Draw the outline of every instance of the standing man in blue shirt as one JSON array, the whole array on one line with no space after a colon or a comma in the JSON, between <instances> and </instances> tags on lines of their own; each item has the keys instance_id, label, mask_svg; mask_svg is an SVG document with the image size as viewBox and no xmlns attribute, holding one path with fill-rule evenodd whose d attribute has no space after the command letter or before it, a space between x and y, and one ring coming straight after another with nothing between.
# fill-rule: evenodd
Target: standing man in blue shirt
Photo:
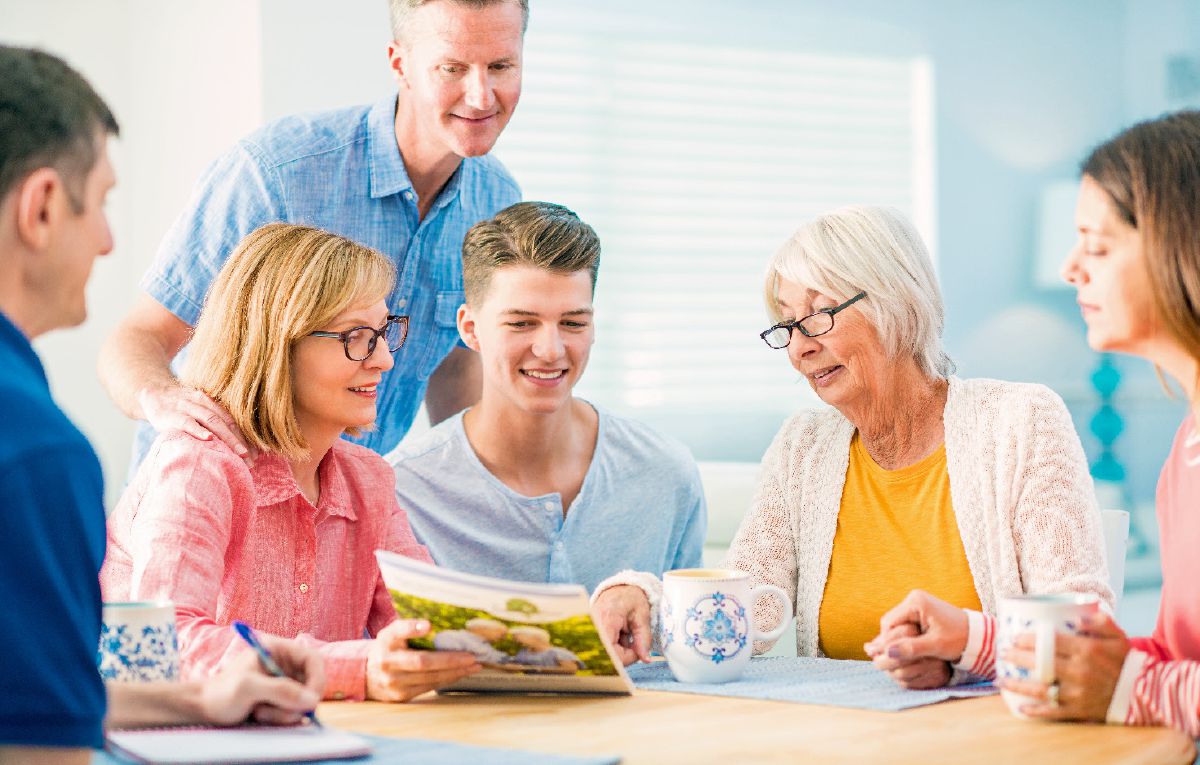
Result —
<instances>
[{"instance_id":1,"label":"standing man in blue shirt","mask_svg":"<svg viewBox=\"0 0 1200 765\"><path fill-rule=\"evenodd\" d=\"M397 474L397 496L418 539L427 546L436 563L456 570L526 581L582 583L590 592L603 580L625 569L665 570L701 566L707 513L697 467L686 447L639 422L609 413L572 394L585 369L594 337L592 302L601 246L595 231L564 206L543 202L521 202L472 227L462 246L466 304L457 311L458 328L467 346L480 354L484 382L480 402L400 447L388 457Z\"/></svg>"},{"instance_id":2,"label":"standing man in blue shirt","mask_svg":"<svg viewBox=\"0 0 1200 765\"><path fill-rule=\"evenodd\" d=\"M40 51L0 45L0 403L0 590L4 598L3 668L0 672L0 764L87 764L91 747L102 746L107 696L96 665L102 611L98 578L106 540L101 467L88 441L55 403L31 339L53 329L80 324L86 316L85 288L94 260L113 248L103 203L115 180L106 152L107 137L119 130L112 113L86 81L60 59ZM293 642L270 639L271 649L292 675L307 678L307 684L265 676L251 651L205 683L116 684L109 689L109 724L124 726L202 722L231 725L254 713L267 721L295 721L320 700L324 682L319 655Z\"/></svg>"},{"instance_id":3,"label":"standing man in blue shirt","mask_svg":"<svg viewBox=\"0 0 1200 765\"><path fill-rule=\"evenodd\" d=\"M254 458L226 411L201 393L183 389L169 367L188 341L210 283L238 241L263 224L280 221L311 225L352 238L395 259L400 277L388 304L392 312L409 316L409 339L379 390L377 427L357 440L382 454L393 448L407 431L424 395L430 420L435 423L477 400L479 393L478 361L458 343L454 314L463 299L459 250L467 228L521 198L516 182L489 152L511 117L520 96L523 37L529 0L391 0L393 36L387 55L400 92L372 105L280 119L250 135L212 165L200 182L189 205L169 231L142 285L145 292L102 350L99 375L115 402L128 416L142 420L135 449L136 467L158 430L181 429L201 438L218 437L247 459Z\"/></svg>"}]
</instances>

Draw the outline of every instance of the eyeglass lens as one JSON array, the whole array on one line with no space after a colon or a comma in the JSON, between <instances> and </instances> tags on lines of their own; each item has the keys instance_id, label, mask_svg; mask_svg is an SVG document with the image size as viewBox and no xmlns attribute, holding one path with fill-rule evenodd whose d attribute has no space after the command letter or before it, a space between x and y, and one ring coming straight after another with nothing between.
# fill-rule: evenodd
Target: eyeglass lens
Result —
<instances>
[{"instance_id":1,"label":"eyeglass lens","mask_svg":"<svg viewBox=\"0 0 1200 765\"><path fill-rule=\"evenodd\" d=\"M797 329L802 326L805 334L809 336L817 336L829 332L833 326L834 317L825 311L809 316L797 323ZM770 347L780 349L785 347L790 343L792 330L789 326L775 328L768 333L765 338Z\"/></svg>"},{"instance_id":2,"label":"eyeglass lens","mask_svg":"<svg viewBox=\"0 0 1200 765\"><path fill-rule=\"evenodd\" d=\"M347 353L353 360L365 360L374 352L378 333L370 328L362 327L354 330L348 335L345 342ZM385 327L384 338L390 351L394 353L399 350L403 341L403 330L399 322L389 321Z\"/></svg>"}]
</instances>

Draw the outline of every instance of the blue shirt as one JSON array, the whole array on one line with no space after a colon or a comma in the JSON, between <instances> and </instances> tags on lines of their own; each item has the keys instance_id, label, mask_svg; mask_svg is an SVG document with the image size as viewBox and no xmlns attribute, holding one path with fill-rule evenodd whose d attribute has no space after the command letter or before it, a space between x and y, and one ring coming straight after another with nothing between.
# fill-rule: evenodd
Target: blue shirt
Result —
<instances>
[{"instance_id":1,"label":"blue shirt","mask_svg":"<svg viewBox=\"0 0 1200 765\"><path fill-rule=\"evenodd\" d=\"M248 136L206 170L188 206L171 227L141 285L148 294L190 326L195 325L209 287L228 256L243 237L264 224L282 221L319 227L379 250L395 261L400 278L388 302L391 312L410 316L408 339L378 388L378 417L375 429L354 440L382 454L392 449L407 431L422 400L430 374L458 342L456 311L463 302L461 247L467 229L520 199L520 189L501 163L490 155L463 160L422 220L418 220L417 199L403 163L394 132L395 95L373 105L281 118ZM135 470L156 434L146 423L140 423L131 470Z\"/></svg>"},{"instance_id":2,"label":"blue shirt","mask_svg":"<svg viewBox=\"0 0 1200 765\"><path fill-rule=\"evenodd\" d=\"M460 413L387 455L397 474L397 496L419 541L427 546L436 564L455 570L522 581L583 584L590 593L602 580L626 568L662 574L665 570L700 566L706 526L706 508L698 470L686 447L643 424L598 410L598 432L595 452L579 493L564 517L561 497L557 492L529 498L509 488L486 469L468 442Z\"/></svg>"},{"instance_id":3,"label":"blue shirt","mask_svg":"<svg viewBox=\"0 0 1200 765\"><path fill-rule=\"evenodd\" d=\"M4 402L0 428L0 588L3 599L3 667L0 671L0 744L66 747L101 747L106 695L96 664L101 614L101 598L98 575L106 547L101 466L89 443L53 401L43 367L28 340L6 316L0 313L0 401Z\"/></svg>"}]
</instances>

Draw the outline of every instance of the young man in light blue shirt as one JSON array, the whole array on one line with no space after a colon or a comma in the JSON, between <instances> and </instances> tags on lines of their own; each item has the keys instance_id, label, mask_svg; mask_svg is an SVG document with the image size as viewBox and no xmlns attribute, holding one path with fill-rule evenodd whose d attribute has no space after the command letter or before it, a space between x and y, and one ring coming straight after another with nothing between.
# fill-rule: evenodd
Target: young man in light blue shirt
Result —
<instances>
[{"instance_id":1,"label":"young man in light blue shirt","mask_svg":"<svg viewBox=\"0 0 1200 765\"><path fill-rule=\"evenodd\" d=\"M457 310L457 327L465 345L479 354L484 381L480 403L404 444L387 457L396 470L398 498L416 534L439 565L462 571L526 581L583 583L590 592L600 581L623 569L662 571L700 565L707 513L697 468L686 447L638 422L606 412L571 394L586 366L594 337L592 300L601 250L595 231L565 207L543 202L522 202L471 228L462 244L466 303Z\"/></svg>"},{"instance_id":2,"label":"young man in light blue shirt","mask_svg":"<svg viewBox=\"0 0 1200 765\"><path fill-rule=\"evenodd\" d=\"M400 278L388 302L391 313L409 316L409 338L379 389L377 427L356 440L383 454L393 448L407 431L424 395L431 421L437 422L478 399L478 372L474 355L459 346L454 313L462 301L460 248L468 227L520 199L519 187L504 168L489 152L517 106L521 88L521 54L529 0L391 0L394 37L387 54L399 91L372 105L282 118L256 131L214 162L199 183L188 206L167 233L154 263L141 282L144 293L101 351L100 376L113 399L126 415L140 420L133 465L138 465L157 432L175 427L201 438L218 437L242 456L253 457L227 412L201 393L182 388L168 366L188 341L212 280L240 239L264 224L282 221L320 227L376 249L395 260Z\"/></svg>"}]
</instances>

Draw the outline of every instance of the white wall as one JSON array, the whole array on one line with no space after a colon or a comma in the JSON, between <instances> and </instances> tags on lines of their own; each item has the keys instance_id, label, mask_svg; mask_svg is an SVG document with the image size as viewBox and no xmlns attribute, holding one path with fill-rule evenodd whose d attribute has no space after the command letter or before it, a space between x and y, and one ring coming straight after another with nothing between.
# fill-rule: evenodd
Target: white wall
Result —
<instances>
[{"instance_id":1,"label":"white wall","mask_svg":"<svg viewBox=\"0 0 1200 765\"><path fill-rule=\"evenodd\" d=\"M63 57L84 74L116 113L122 137L109 143L119 182L108 203L116 247L110 256L97 262L88 291L89 319L82 327L47 334L36 342L57 399L95 445L104 468L110 507L123 486L134 424L118 412L100 386L95 373L98 349L138 293L137 283L147 267L165 230L183 205L198 174L223 149L263 120L258 5L240 0L207 0L203 3L153 0L40 0L36 2L0 1L0 40L6 43L38 46Z\"/></svg>"}]
</instances>

